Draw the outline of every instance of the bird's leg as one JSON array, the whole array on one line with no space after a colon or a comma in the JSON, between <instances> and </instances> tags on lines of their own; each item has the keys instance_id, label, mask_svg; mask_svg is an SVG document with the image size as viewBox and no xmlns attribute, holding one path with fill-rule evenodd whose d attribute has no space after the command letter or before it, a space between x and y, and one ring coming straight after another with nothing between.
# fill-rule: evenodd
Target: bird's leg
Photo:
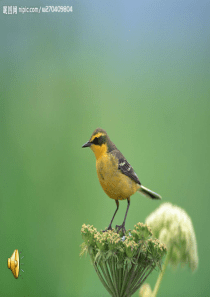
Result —
<instances>
[{"instance_id":1,"label":"bird's leg","mask_svg":"<svg viewBox=\"0 0 210 297\"><path fill-rule=\"evenodd\" d=\"M131 197L127 198L128 203L125 215L124 220L122 224L123 225L116 225L117 232L118 234L121 229L124 235L126 231L125 227L125 223L128 211L130 204L130 198Z\"/></svg>"},{"instance_id":2,"label":"bird's leg","mask_svg":"<svg viewBox=\"0 0 210 297\"><path fill-rule=\"evenodd\" d=\"M112 223L117 212L119 207L119 201L117 200L115 200L117 207L112 218L110 223L107 229L102 232L105 232L109 230L112 230Z\"/></svg>"}]
</instances>

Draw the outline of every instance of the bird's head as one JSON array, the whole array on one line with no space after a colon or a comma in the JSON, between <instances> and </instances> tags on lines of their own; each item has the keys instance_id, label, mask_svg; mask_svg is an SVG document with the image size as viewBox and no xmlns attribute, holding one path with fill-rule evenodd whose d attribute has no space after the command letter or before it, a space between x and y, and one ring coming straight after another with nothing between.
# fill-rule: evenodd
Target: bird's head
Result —
<instances>
[{"instance_id":1,"label":"bird's head","mask_svg":"<svg viewBox=\"0 0 210 297\"><path fill-rule=\"evenodd\" d=\"M101 129L102 128L97 128L92 134L89 141L85 143L82 147L82 148L89 147L91 148L95 155L96 159L100 158L103 154L110 151L115 147L114 145L109 138L105 130Z\"/></svg>"}]
</instances>

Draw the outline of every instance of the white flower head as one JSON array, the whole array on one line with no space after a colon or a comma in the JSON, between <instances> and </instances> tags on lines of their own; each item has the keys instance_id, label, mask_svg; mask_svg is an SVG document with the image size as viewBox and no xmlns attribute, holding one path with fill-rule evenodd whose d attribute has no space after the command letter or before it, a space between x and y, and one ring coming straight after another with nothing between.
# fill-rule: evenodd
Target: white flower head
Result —
<instances>
[{"instance_id":1,"label":"white flower head","mask_svg":"<svg viewBox=\"0 0 210 297\"><path fill-rule=\"evenodd\" d=\"M140 297L151 297L152 295L152 291L150 285L147 283L146 283L142 285L140 289L139 296Z\"/></svg>"},{"instance_id":2,"label":"white flower head","mask_svg":"<svg viewBox=\"0 0 210 297\"><path fill-rule=\"evenodd\" d=\"M146 224L150 226L152 230L154 237L159 239L161 242L166 244L169 253L171 253L169 263L176 267L180 263L185 264L189 263L189 265L192 271L196 269L198 265L198 261L197 246L196 238L193 226L191 219L185 211L179 207L175 206L170 203L164 203L146 218Z\"/></svg>"}]
</instances>

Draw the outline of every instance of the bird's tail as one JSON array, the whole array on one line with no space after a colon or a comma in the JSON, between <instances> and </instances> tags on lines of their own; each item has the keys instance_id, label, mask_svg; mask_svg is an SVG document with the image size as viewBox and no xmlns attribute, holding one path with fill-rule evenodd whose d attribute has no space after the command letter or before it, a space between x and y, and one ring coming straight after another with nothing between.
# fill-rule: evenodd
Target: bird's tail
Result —
<instances>
[{"instance_id":1,"label":"bird's tail","mask_svg":"<svg viewBox=\"0 0 210 297\"><path fill-rule=\"evenodd\" d=\"M150 190L142 185L141 186L138 191L142 193L144 195L152 199L157 199L159 200L163 198L158 194Z\"/></svg>"}]
</instances>

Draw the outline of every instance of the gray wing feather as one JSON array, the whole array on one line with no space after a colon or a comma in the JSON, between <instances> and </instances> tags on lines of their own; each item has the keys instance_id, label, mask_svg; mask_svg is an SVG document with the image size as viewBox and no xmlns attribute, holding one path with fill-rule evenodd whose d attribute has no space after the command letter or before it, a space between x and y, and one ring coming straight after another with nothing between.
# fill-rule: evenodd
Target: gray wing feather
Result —
<instances>
[{"instance_id":1,"label":"gray wing feather","mask_svg":"<svg viewBox=\"0 0 210 297\"><path fill-rule=\"evenodd\" d=\"M110 152L110 153L118 159L118 169L121 170L122 173L127 176L140 185L142 185L141 184L136 173L135 172L132 167L125 158L119 150L114 150Z\"/></svg>"}]
</instances>

